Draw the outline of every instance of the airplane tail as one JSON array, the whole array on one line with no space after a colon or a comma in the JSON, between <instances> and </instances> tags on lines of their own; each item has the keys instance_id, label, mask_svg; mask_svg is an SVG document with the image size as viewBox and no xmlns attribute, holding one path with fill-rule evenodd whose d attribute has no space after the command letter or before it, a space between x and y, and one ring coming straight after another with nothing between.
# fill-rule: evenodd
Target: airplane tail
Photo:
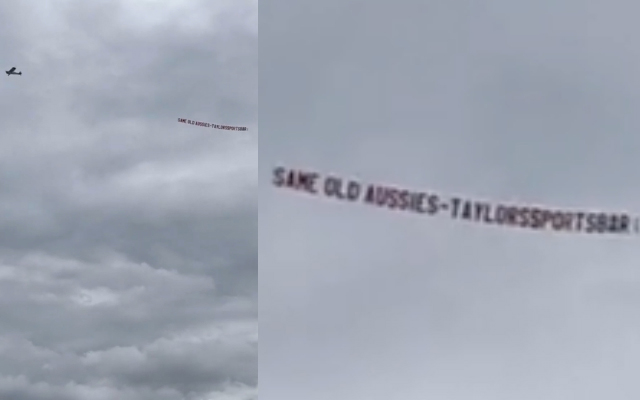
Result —
<instances>
[{"instance_id":1,"label":"airplane tail","mask_svg":"<svg viewBox=\"0 0 640 400\"><path fill-rule=\"evenodd\" d=\"M22 72L19 72L16 74L21 75L22 75Z\"/></svg>"}]
</instances>

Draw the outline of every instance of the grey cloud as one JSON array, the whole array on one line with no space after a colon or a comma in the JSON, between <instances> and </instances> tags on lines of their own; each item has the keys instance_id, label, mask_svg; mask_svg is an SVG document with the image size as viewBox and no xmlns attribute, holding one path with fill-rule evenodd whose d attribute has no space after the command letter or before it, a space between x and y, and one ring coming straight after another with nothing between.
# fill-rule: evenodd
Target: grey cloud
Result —
<instances>
[{"instance_id":1,"label":"grey cloud","mask_svg":"<svg viewBox=\"0 0 640 400\"><path fill-rule=\"evenodd\" d=\"M34 2L2 7L0 18L5 69L16 66L24 76L2 79L0 155L0 397L13 399L90 400L96 399L247 400L257 399L257 222L256 173L258 161L257 134L257 4L250 1L228 3L193 1L162 5L122 2ZM178 117L249 127L249 132L230 132L178 124Z\"/></svg>"}]
</instances>

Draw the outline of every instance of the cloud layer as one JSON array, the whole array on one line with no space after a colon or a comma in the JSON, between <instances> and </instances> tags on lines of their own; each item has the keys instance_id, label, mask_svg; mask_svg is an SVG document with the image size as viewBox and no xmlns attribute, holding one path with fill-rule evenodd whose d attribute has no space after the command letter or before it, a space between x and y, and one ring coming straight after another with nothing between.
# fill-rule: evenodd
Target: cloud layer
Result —
<instances>
[{"instance_id":1,"label":"cloud layer","mask_svg":"<svg viewBox=\"0 0 640 400\"><path fill-rule=\"evenodd\" d=\"M258 75L257 2L126 2L32 2L1 6L1 47L6 70L15 65L24 75L4 77L1 84L0 190L0 398L40 400L157 399L168 400L257 399L258 310L257 216L257 89ZM178 117L249 127L248 133L213 130L177 123Z\"/></svg>"}]
</instances>

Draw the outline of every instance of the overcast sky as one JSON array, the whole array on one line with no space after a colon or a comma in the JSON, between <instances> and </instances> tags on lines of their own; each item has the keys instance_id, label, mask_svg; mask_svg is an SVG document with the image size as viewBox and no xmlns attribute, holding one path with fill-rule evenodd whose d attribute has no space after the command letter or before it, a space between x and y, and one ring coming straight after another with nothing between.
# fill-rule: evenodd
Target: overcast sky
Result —
<instances>
[{"instance_id":1,"label":"overcast sky","mask_svg":"<svg viewBox=\"0 0 640 400\"><path fill-rule=\"evenodd\" d=\"M0 5L0 48L3 72L14 65L23 76L1 76L0 119L0 398L17 400L257 400L258 314L257 197L258 139L258 29L257 0L182 1L33 1ZM230 132L177 123L179 117L220 124L248 126L249 132Z\"/></svg>"},{"instance_id":2,"label":"overcast sky","mask_svg":"<svg viewBox=\"0 0 640 400\"><path fill-rule=\"evenodd\" d=\"M500 228L398 213L276 190L271 185L271 170L277 165L306 168L377 182L484 198L581 208L640 211L640 189L635 185L640 151L640 52L637 1L440 1L272 0L261 7L261 95L262 161L260 165L261 321L264 333L260 367L262 400L384 400L393 399L490 400L639 399L640 343L640 238L572 235Z\"/></svg>"}]
</instances>

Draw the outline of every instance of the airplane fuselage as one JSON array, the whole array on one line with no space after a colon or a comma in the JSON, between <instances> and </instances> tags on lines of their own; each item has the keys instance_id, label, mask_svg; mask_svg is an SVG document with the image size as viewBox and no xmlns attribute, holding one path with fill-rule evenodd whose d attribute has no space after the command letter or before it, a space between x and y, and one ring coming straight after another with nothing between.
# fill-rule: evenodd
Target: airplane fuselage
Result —
<instances>
[{"instance_id":1,"label":"airplane fuselage","mask_svg":"<svg viewBox=\"0 0 640 400\"><path fill-rule=\"evenodd\" d=\"M22 73L20 72L5 71L7 75L7 76L12 75L22 75Z\"/></svg>"}]
</instances>

